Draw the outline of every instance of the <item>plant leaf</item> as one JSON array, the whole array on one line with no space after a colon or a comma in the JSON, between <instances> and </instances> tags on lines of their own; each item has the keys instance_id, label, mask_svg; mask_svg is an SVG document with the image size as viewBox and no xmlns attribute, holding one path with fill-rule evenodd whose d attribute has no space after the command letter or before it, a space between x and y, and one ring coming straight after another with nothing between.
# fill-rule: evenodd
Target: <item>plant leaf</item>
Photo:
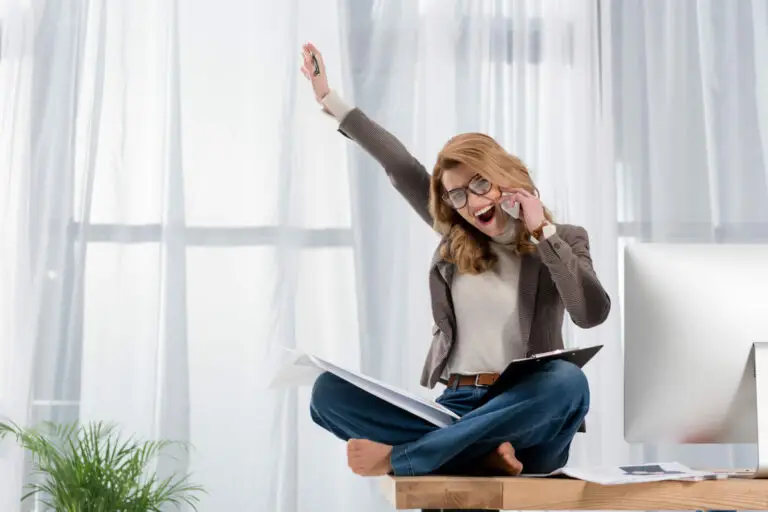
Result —
<instances>
[{"instance_id":1,"label":"plant leaf","mask_svg":"<svg viewBox=\"0 0 768 512\"><path fill-rule=\"evenodd\" d=\"M85 425L44 423L38 428L23 428L10 421L0 423L0 440L7 436L14 437L17 443L31 454L33 469L32 475L34 482L28 485L22 501L37 496L46 507L60 512L139 512L163 510L164 505L173 505L179 508L186 504L195 510L200 500L197 494L206 494L202 486L189 484L190 474L176 474L161 480L149 468L173 446L187 448L185 444L165 440L139 441L132 437L123 439L114 425L96 422Z\"/></svg>"}]
</instances>

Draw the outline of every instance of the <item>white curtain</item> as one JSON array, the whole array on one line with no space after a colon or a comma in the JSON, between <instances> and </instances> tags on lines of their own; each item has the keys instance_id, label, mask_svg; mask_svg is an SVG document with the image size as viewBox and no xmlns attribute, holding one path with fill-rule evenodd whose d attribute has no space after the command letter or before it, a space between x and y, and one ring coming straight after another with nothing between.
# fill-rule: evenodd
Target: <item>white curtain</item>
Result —
<instances>
[{"instance_id":1,"label":"white curtain","mask_svg":"<svg viewBox=\"0 0 768 512\"><path fill-rule=\"evenodd\" d=\"M598 12L595 1L417 2L224 2L113 2L16 2L15 17L4 16L4 52L18 47L16 58L3 54L3 144L14 148L6 182L16 184L5 196L3 277L17 286L3 290L3 363L15 370L3 381L4 413L21 422L106 420L117 422L127 434L191 441L192 455L161 465L159 471L190 470L209 491L202 510L352 510L367 502L370 509L388 510L374 485L353 477L346 468L343 444L309 422L306 391L267 391L265 368L281 346L308 349L423 394L417 383L431 326L426 271L437 237L412 214L371 159L349 144L320 112L297 68L299 45L308 38L323 49L334 87L399 136L429 168L442 142L459 131L487 131L528 162L547 202L560 220L582 224L591 231L596 266L612 295L616 296L613 178L598 150L605 134L599 91ZM594 395L588 433L574 446L574 462L598 462L619 455L616 421L620 398L610 384L621 360L616 318L591 332L568 328L568 343L605 343L607 347L590 372ZM2 469L16 478L0 483L8 511L18 505L21 457L6 444Z\"/></svg>"},{"instance_id":2,"label":"white curtain","mask_svg":"<svg viewBox=\"0 0 768 512\"><path fill-rule=\"evenodd\" d=\"M600 150L607 132L600 104L599 10L593 0L474 2L223 2L126 2L22 1L3 11L2 116L5 182L11 184L3 198L3 285L3 363L2 414L21 422L106 420L117 422L127 434L191 441L192 455L162 464L158 471L190 470L209 491L201 510L323 510L388 509L373 484L354 478L346 468L343 445L309 422L306 392L266 390L266 368L280 346L308 349L420 393L418 376L429 338L430 318L426 271L437 237L411 213L372 161L335 132L335 125L321 115L298 71L298 46L308 38L322 48L336 89L398 135L429 168L442 142L459 131L486 130L529 163L547 203L561 221L580 223L590 229L597 268L613 297L617 286L612 172L601 172L611 162ZM569 344L606 343L606 350L590 371L594 397L588 433L576 442L573 462L621 460L617 410L621 407L614 380L621 358L616 316L592 332L568 328ZM5 443L0 494L8 511L17 507L23 458Z\"/></svg>"},{"instance_id":3,"label":"white curtain","mask_svg":"<svg viewBox=\"0 0 768 512\"><path fill-rule=\"evenodd\" d=\"M30 92L32 64L29 52L32 36L32 21L28 13L16 6L0 3L0 99L0 180L3 184L0 197L0 414L23 420L29 411L35 340L34 311L40 304L39 289L43 273L31 250L41 240L28 227L31 221L27 198L32 185L29 174L32 141L29 136L30 116ZM18 510L23 470L23 452L8 443L0 444L0 510Z\"/></svg>"},{"instance_id":4,"label":"white curtain","mask_svg":"<svg viewBox=\"0 0 768 512\"><path fill-rule=\"evenodd\" d=\"M623 0L610 2L611 35L604 40L612 49L612 81L616 172L618 177L618 212L621 232L620 247L638 241L729 243L768 243L768 0L719 1L715 0L652 1ZM709 467L749 467L756 462L754 446L666 446L648 445L633 447L633 457L638 460L674 460Z\"/></svg>"},{"instance_id":5,"label":"white curtain","mask_svg":"<svg viewBox=\"0 0 768 512\"><path fill-rule=\"evenodd\" d=\"M265 367L273 346L301 346L358 366L355 267L345 144L315 104L299 70L299 45L310 38L323 48L335 74L342 67L340 8L334 1L255 2L157 1L3 1L0 109L3 192L0 317L0 414L21 423L104 420L118 423L125 435L190 441L194 448L190 455L161 463L158 472L189 471L209 491L201 510L309 510L318 502L328 509L345 510L370 497L345 468L343 447L309 424L305 393L267 391ZM0 453L0 509L19 510L24 457L6 441Z\"/></svg>"},{"instance_id":6,"label":"white curtain","mask_svg":"<svg viewBox=\"0 0 768 512\"><path fill-rule=\"evenodd\" d=\"M353 477L346 467L343 444L310 423L306 391L267 390L268 371L281 346L307 349L419 393L418 379L431 325L426 274L437 236L412 213L374 162L335 131L335 124L322 115L298 69L300 44L309 39L323 50L334 89L396 134L429 169L442 143L457 132L486 131L527 162L556 220L586 226L598 274L614 300L614 312L605 324L590 331L566 326L568 344L606 346L588 370L593 396L587 434L579 435L572 450L572 464L624 463L631 456L622 436L619 248L637 238L729 240L768 236L768 87L766 61L768 11L764 0L734 2L553 0L439 1L220 1L1 0L0 77L0 236L0 414L23 423L98 419L117 422L127 434L191 441L194 451L157 469L189 471L209 490L200 510L389 510L373 483ZM18 511L23 455L6 443L0 446L0 509ZM678 453L640 446L631 457L649 459ZM683 455L709 455L693 447Z\"/></svg>"}]
</instances>

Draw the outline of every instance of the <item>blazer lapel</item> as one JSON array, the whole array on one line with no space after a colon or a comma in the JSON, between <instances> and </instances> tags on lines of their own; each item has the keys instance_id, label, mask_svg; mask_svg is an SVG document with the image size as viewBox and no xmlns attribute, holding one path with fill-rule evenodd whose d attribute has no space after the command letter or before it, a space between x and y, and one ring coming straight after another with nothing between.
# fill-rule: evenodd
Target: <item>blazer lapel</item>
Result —
<instances>
[{"instance_id":1,"label":"blazer lapel","mask_svg":"<svg viewBox=\"0 0 768 512\"><path fill-rule=\"evenodd\" d=\"M445 241L442 241L435 251L431 263L431 267L437 270L444 280L450 290L453 279L455 272L455 265L444 260L441 255L441 248Z\"/></svg>"},{"instance_id":2,"label":"blazer lapel","mask_svg":"<svg viewBox=\"0 0 768 512\"><path fill-rule=\"evenodd\" d=\"M518 307L520 324L522 339L527 351L530 352L530 347L529 342L536 304L536 296L541 266L541 262L537 255L525 254L522 258L519 285L519 302Z\"/></svg>"},{"instance_id":3,"label":"blazer lapel","mask_svg":"<svg viewBox=\"0 0 768 512\"><path fill-rule=\"evenodd\" d=\"M453 327L455 324L455 314L452 309L451 288L452 283L455 272L455 266L442 259L440 255L440 248L438 247L433 256L431 266L429 284L434 320L438 328L451 340L453 339Z\"/></svg>"}]
</instances>

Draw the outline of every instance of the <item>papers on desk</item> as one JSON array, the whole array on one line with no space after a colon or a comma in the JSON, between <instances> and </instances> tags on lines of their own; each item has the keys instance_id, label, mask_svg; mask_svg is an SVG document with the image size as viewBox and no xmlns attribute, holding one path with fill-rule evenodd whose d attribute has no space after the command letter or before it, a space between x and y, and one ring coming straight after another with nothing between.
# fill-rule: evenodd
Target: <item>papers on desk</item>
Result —
<instances>
[{"instance_id":1,"label":"papers on desk","mask_svg":"<svg viewBox=\"0 0 768 512\"><path fill-rule=\"evenodd\" d=\"M670 463L648 463L637 465L594 467L588 468L584 467L564 468L557 470L552 473L543 475L524 475L541 477L564 476L603 485L615 485L643 483L665 481L697 481L717 479L724 479L729 476L724 473L716 473L694 470L676 462Z\"/></svg>"},{"instance_id":2,"label":"papers on desk","mask_svg":"<svg viewBox=\"0 0 768 512\"><path fill-rule=\"evenodd\" d=\"M288 359L282 365L270 383L270 388L292 387L313 384L315 379L321 374L327 371L369 393L440 427L444 427L452 424L461 417L433 401L421 397L414 394L360 373L349 370L338 366L317 356L290 349L282 349L287 351Z\"/></svg>"}]
</instances>

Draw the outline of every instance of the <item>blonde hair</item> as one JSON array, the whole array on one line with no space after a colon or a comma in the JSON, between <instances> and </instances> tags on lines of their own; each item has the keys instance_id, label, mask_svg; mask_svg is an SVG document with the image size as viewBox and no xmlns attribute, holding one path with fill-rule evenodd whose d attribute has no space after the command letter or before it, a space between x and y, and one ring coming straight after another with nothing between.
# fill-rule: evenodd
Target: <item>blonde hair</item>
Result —
<instances>
[{"instance_id":1,"label":"blonde hair","mask_svg":"<svg viewBox=\"0 0 768 512\"><path fill-rule=\"evenodd\" d=\"M489 180L493 185L508 188L521 188L539 197L539 191L534 185L527 168L519 158L509 153L490 136L479 133L466 133L455 136L447 142L438 155L431 179L429 205L430 212L434 220L434 229L444 236L444 242L440 249L442 258L456 265L459 273L478 274L491 269L496 262L496 257L490 249L490 238L469 223L443 199L446 191L442 183L442 177L445 170L452 169L463 165ZM521 254L533 253L536 246L530 242L530 233L521 220L517 220L517 233L515 244L516 251ZM552 219L551 213L545 209L545 216L551 223Z\"/></svg>"}]
</instances>

